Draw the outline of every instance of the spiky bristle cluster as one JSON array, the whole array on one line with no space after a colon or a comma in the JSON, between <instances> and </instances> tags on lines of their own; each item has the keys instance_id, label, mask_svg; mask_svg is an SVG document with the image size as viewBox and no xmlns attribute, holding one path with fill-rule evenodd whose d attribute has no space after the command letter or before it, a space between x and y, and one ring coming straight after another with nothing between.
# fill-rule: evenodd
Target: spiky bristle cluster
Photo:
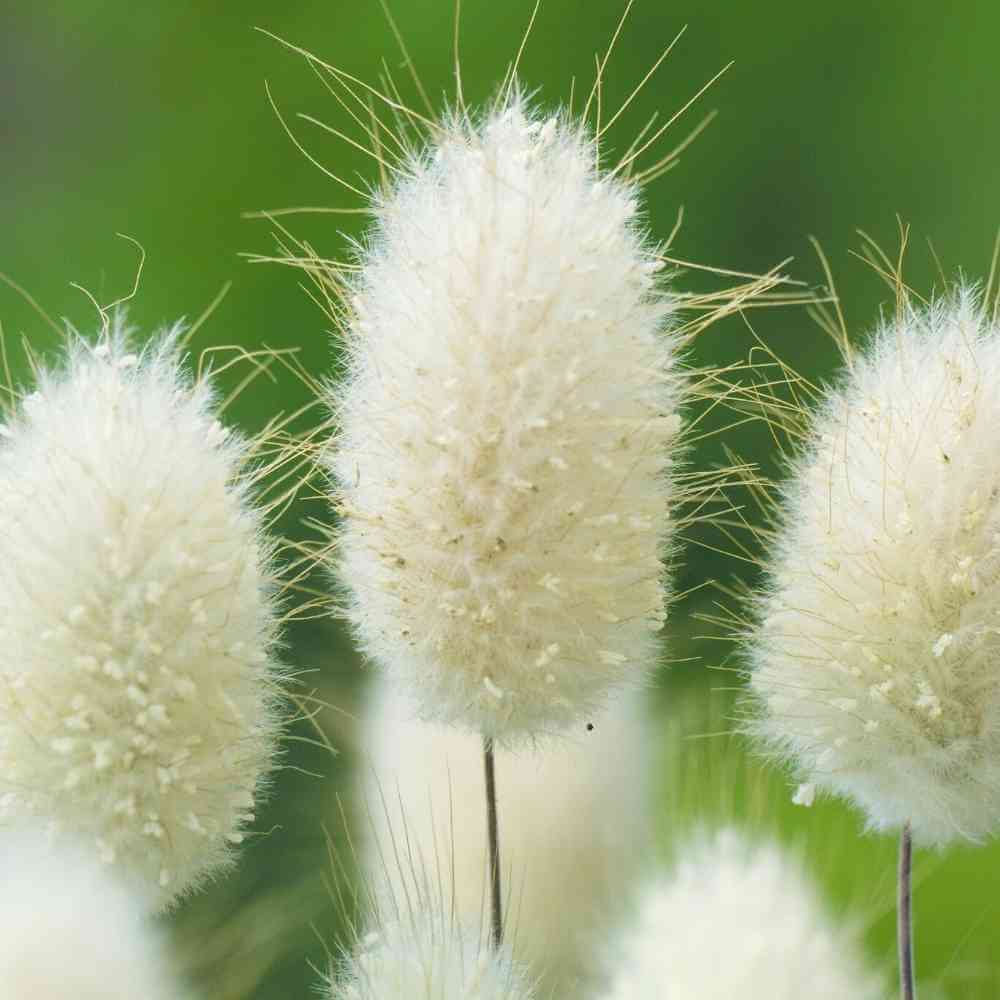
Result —
<instances>
[{"instance_id":1,"label":"spiky bristle cluster","mask_svg":"<svg viewBox=\"0 0 1000 1000\"><path fill-rule=\"evenodd\" d=\"M54 851L38 829L7 832L0 839L0 880L4 886L0 899L0 995L11 1000L84 1000L91 997L112 1000L176 1000L182 993L168 972L157 934L145 923L144 902L130 894L88 851L66 845Z\"/></svg>"},{"instance_id":2,"label":"spiky bristle cluster","mask_svg":"<svg viewBox=\"0 0 1000 1000\"><path fill-rule=\"evenodd\" d=\"M593 971L594 941L623 904L650 850L648 767L652 735L641 704L645 691L627 691L571 736L536 750L497 750L496 767L502 834L503 899L508 900L508 936L514 953L545 986L560 995L577 990ZM364 769L363 792L369 814L368 839L362 852L363 867L373 885L384 885L394 899L404 899L429 883L469 925L479 926L489 881L481 741L478 737L450 726L416 720L411 703L389 677L379 677L366 716L368 764ZM406 843L407 864L397 863L395 845Z\"/></svg>"},{"instance_id":3,"label":"spiky bristle cluster","mask_svg":"<svg viewBox=\"0 0 1000 1000\"><path fill-rule=\"evenodd\" d=\"M192 384L181 374L173 333L140 354L132 353L121 318L95 348L74 337L62 368L40 372L36 389L12 413L0 440L0 504L4 513L0 559L0 821L34 815L93 844L103 858L165 905L226 862L253 812L255 792L273 757L277 722L272 655L276 624L269 575L270 550L244 474L248 446L216 420L210 388L204 380Z\"/></svg>"},{"instance_id":4,"label":"spiky bristle cluster","mask_svg":"<svg viewBox=\"0 0 1000 1000\"><path fill-rule=\"evenodd\" d=\"M920 309L905 303L898 317L883 325L815 415L809 440L792 469L772 558L770 591L760 605L760 625L753 639L753 689L764 713L755 729L798 766L804 781L853 799L876 828L896 828L909 819L918 842L942 844L959 837L981 839L1000 828L1000 430L1000 329L970 290Z\"/></svg>"},{"instance_id":5,"label":"spiky bristle cluster","mask_svg":"<svg viewBox=\"0 0 1000 1000\"><path fill-rule=\"evenodd\" d=\"M680 427L676 337L665 329L674 304L655 281L660 264L639 227L636 189L595 169L595 149L581 127L559 118L537 119L516 97L490 111L479 125L458 118L439 129L432 150L411 162L404 178L375 207L376 223L351 292L346 377L331 397L340 428L329 459L343 520L337 572L351 595L348 612L368 654L415 693L423 715L510 741L566 726L597 708L613 686L645 675L666 609L662 556L669 537L676 489L671 475Z\"/></svg>"},{"instance_id":6,"label":"spiky bristle cluster","mask_svg":"<svg viewBox=\"0 0 1000 1000\"><path fill-rule=\"evenodd\" d=\"M836 927L825 915L817 894L793 859L774 844L753 844L734 831L725 829L705 841L688 843L674 874L648 890L634 926L621 938L616 949L608 954L610 986L603 1000L798 1000L806 996L820 1000L878 1000L885 995L878 977L867 968L852 931Z\"/></svg>"}]
</instances>

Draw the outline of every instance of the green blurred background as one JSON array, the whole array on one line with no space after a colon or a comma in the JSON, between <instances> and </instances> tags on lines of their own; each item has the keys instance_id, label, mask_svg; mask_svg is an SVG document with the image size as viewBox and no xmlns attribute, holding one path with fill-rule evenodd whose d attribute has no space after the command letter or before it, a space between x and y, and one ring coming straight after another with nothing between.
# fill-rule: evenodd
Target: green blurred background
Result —
<instances>
[{"instance_id":1,"label":"green blurred background","mask_svg":"<svg viewBox=\"0 0 1000 1000\"><path fill-rule=\"evenodd\" d=\"M130 289L137 254L116 232L138 239L149 255L131 316L144 328L201 312L228 281L233 287L195 343L300 348L303 365L319 375L332 360L327 321L298 287L298 274L278 266L250 264L239 254L272 251L270 224L241 217L248 211L298 205L356 204L291 145L265 99L265 78L286 117L302 111L344 128L346 119L304 62L252 28L265 27L365 80L375 80L384 58L396 73L401 59L375 0L270 3L179 0L49 0L0 10L0 272L22 285L49 313L91 328L94 309L71 280L108 302ZM620 152L656 108L669 115L730 59L736 63L671 133L672 145L712 107L721 114L672 171L647 191L651 228L665 237L681 204L687 214L673 252L686 259L757 273L790 256L794 275L815 285L820 273L806 237L815 233L831 257L849 322L859 334L871 325L888 293L868 268L849 257L860 226L889 248L897 246L897 213L914 227L908 277L926 291L936 273L923 239L930 236L947 269L984 277L1000 218L995 111L1000 99L996 53L1000 6L987 0L956 5L950 12L924 0L826 4L638 1L605 76L604 106L617 107L682 25L688 32L610 137ZM348 715L326 712L323 721L342 752L336 759L306 742L292 744L286 768L237 876L176 916L179 937L197 954L197 972L219 998L304 996L315 978L306 960L325 965L323 940L334 941L340 923L322 882L325 823L335 843L344 841L335 802L352 764L354 727ZM856 839L858 821L836 804L794 810L781 777L766 775L727 742L703 751L715 781L749 780L755 805L692 779L693 765L663 770L663 837L693 819L723 813L805 836L832 896L846 904L861 885L876 905L867 933L874 957L891 962L893 844L878 838ZM989 848L921 858L917 912L920 973L954 997L1000 996L994 944L1000 931L1000 851ZM585 87L623 9L618 0L544 0L522 63L522 77L549 104L566 98L573 77ZM531 11L530 0L464 0L461 45L465 94L472 103L489 96L515 50ZM728 715L730 678L686 661L664 671L657 693L666 744ZM350 713L357 707L362 674L342 637L329 625L314 623L293 628L289 661L310 673L303 679ZM395 0L392 8L425 85L435 95L452 92L452 0ZM800 309L754 313L756 331L810 378L823 378L837 359L831 346ZM253 429L277 409L291 410L305 399L303 387L288 378L258 384L238 402L237 418ZM364 155L300 121L295 127L315 155L345 177L375 177ZM290 222L325 255L336 256L360 223L357 216L314 216ZM42 348L56 341L22 296L0 286L0 323ZM747 329L736 319L704 335L698 361L733 361L748 349ZM679 661L698 651L713 665L727 660L726 648L697 643L687 604L674 617L669 655ZM695 548L687 553L681 586L740 571L738 564ZM729 443L767 464L764 436L741 430ZM208 934L222 914L243 913L230 935ZM710 441L696 457L711 462L719 447ZM292 929L276 937L276 912Z\"/></svg>"}]
</instances>

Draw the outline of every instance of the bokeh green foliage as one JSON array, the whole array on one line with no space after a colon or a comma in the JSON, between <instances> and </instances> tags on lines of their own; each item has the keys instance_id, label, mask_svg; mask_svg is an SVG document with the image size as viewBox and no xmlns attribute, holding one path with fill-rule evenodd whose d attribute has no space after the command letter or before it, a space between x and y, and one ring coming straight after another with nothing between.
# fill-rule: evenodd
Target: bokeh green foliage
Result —
<instances>
[{"instance_id":1,"label":"bokeh green foliage","mask_svg":"<svg viewBox=\"0 0 1000 1000\"><path fill-rule=\"evenodd\" d=\"M355 206L357 201L293 149L266 100L263 82L316 157L347 179L373 181L376 169L364 154L294 118L301 111L343 128L347 120L303 61L251 27L265 27L365 80L375 80L384 59L402 81L401 58L375 0L326 2L51 0L0 12L5 47L0 64L0 234L0 271L24 286L49 313L92 328L96 314L73 280L106 302L129 290L136 249L114 235L123 232L142 243L148 259L130 315L144 329L200 312L228 281L233 287L195 343L298 349L302 365L317 375L331 368L330 323L300 289L299 274L277 265L250 264L238 255L273 250L269 224L240 217L247 211L296 205ZM852 332L863 335L890 296L871 270L849 257L859 225L890 249L897 243L897 213L914 227L907 277L925 291L938 279L923 237L929 236L948 270L984 276L1000 214L1000 191L995 182L1000 133L990 127L1000 91L995 54L1000 6L981 0L947 11L927 0L814 4L638 0L603 82L604 106L617 107L683 24L688 33L608 138L620 152L655 109L668 116L730 59L736 64L663 140L676 143L712 107L722 113L673 170L648 190L649 226L660 237L668 233L682 204L686 218L672 252L685 259L756 273L792 256L791 274L815 285L820 274L806 237L815 233L831 256ZM304 995L314 977L305 959L320 963L341 922L319 873L325 862L324 822L340 855L350 855L335 802L355 761L360 670L343 636L327 622L293 628L288 656L306 689L315 687L348 711L322 716L342 754L332 759L301 725L273 797L236 878L188 906L177 918L181 942L194 942L218 997ZM672 671L665 671L657 697L672 763L664 765L664 837L699 820L754 821L791 837L801 833L831 894L844 906L860 884L870 907L869 942L881 961L892 958L891 843L857 838L858 822L845 808L825 802L808 812L789 806L786 784L728 740L681 740L724 727L733 710L730 675L705 669L707 664L736 665L727 646L703 642L682 604L671 628ZM999 982L993 945L1000 928L1000 851L989 848L922 858L917 933L921 972L931 980L946 974L952 996L991 998ZM522 79L548 105L585 90L621 12L620 0L544 0L522 63ZM461 45L463 85L470 104L487 98L506 69L530 13L529 1L464 0ZM394 12L428 92L453 95L452 0L395 0ZM771 310L750 315L755 331L810 380L830 376L837 353L801 310ZM250 429L306 400L304 387L288 376L256 383L232 411ZM291 224L323 254L338 256L363 224L359 216L311 216ZM23 334L41 350L56 339L21 295L0 287L0 321L8 337ZM721 365L746 355L752 337L742 317L703 335L696 362ZM680 587L746 573L744 565L705 548L687 550ZM773 448L766 434L743 427L726 440L749 458L773 468ZM209 933L221 914L245 914L227 936ZM693 456L699 463L720 460L719 441L707 441ZM700 288L699 274L681 276L682 287Z\"/></svg>"}]
</instances>

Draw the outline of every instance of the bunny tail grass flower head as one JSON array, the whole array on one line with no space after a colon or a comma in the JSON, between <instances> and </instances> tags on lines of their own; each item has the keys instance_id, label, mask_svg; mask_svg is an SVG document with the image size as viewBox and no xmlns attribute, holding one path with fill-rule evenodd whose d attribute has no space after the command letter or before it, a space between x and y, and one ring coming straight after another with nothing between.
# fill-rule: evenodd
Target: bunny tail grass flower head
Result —
<instances>
[{"instance_id":1,"label":"bunny tail grass flower head","mask_svg":"<svg viewBox=\"0 0 1000 1000\"><path fill-rule=\"evenodd\" d=\"M72 334L63 366L38 371L36 388L10 411L0 439L0 493L4 515L0 555L0 824L33 815L91 847L156 905L166 905L227 863L253 812L255 794L274 757L277 719L272 649L277 625L268 573L271 550L249 488L249 446L218 421L207 380L190 381L180 368L178 328L134 354L120 315L94 347Z\"/></svg>"},{"instance_id":2,"label":"bunny tail grass flower head","mask_svg":"<svg viewBox=\"0 0 1000 1000\"><path fill-rule=\"evenodd\" d=\"M824 789L854 801L875 829L911 828L916 842L939 846L960 838L978 840L996 832L1000 821L1000 461L1000 327L974 291L961 287L950 296L919 307L904 298L895 318L882 324L864 353L849 358L848 370L818 408L783 495L766 596L760 601L760 622L752 641L752 687L762 713L755 730L799 769L807 790Z\"/></svg>"},{"instance_id":3,"label":"bunny tail grass flower head","mask_svg":"<svg viewBox=\"0 0 1000 1000\"><path fill-rule=\"evenodd\" d=\"M723 830L709 838L690 842L673 874L648 890L635 922L608 955L610 988L601 996L606 1000L796 1000L806 996L820 1000L880 1000L885 995L881 979L868 968L852 931L834 926L825 913L815 888L807 881L796 861L772 843L755 845L733 830Z\"/></svg>"},{"instance_id":4,"label":"bunny tail grass flower head","mask_svg":"<svg viewBox=\"0 0 1000 1000\"><path fill-rule=\"evenodd\" d=\"M414 694L422 717L463 726L504 743L564 728L599 708L611 688L645 677L666 612L663 555L671 536L682 385L676 362L680 339L669 329L673 300L656 281L660 263L641 226L636 187L595 167L596 149L583 126L564 117L538 118L510 87L477 123L459 114L433 130L430 148L408 159L395 184L373 204L375 222L345 297L346 375L330 398L340 428L328 458L342 519L337 568L348 597L347 611L368 654Z\"/></svg>"},{"instance_id":5,"label":"bunny tail grass flower head","mask_svg":"<svg viewBox=\"0 0 1000 1000\"><path fill-rule=\"evenodd\" d=\"M331 974L324 996L332 1000L534 1000L535 993L524 974L511 959L506 949L495 950L484 947L476 930L463 927L433 900L419 899L411 907L400 901L400 907L388 920L376 920L375 928L358 941L353 951L343 956Z\"/></svg>"},{"instance_id":6,"label":"bunny tail grass flower head","mask_svg":"<svg viewBox=\"0 0 1000 1000\"><path fill-rule=\"evenodd\" d=\"M498 803L504 833L503 891L516 932L510 939L513 954L538 979L544 995L576 989L593 973L594 941L625 903L651 849L649 758L654 741L641 703L646 692L626 689L593 719L593 727L534 750L497 750ZM440 886L466 925L478 926L488 881L485 820L481 803L483 778L477 737L454 727L415 719L410 701L389 677L379 676L366 715L366 748L371 760L363 766L363 791L369 819L361 854L362 868L377 885L384 880L393 898L407 898L427 879ZM413 869L390 863L396 845L406 843Z\"/></svg>"},{"instance_id":7,"label":"bunny tail grass flower head","mask_svg":"<svg viewBox=\"0 0 1000 1000\"><path fill-rule=\"evenodd\" d=\"M0 880L4 886L0 899L0 996L14 1000L78 1000L100 997L106 1000L176 1000L183 995L170 976L157 934L146 922L143 902L130 894L90 852L64 845L52 850L43 832L18 830L0 835Z\"/></svg>"}]
</instances>

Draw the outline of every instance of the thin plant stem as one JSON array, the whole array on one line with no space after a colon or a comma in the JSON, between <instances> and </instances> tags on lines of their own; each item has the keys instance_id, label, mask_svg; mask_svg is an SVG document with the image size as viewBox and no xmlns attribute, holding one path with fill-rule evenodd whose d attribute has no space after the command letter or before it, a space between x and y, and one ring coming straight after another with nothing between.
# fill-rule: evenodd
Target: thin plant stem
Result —
<instances>
[{"instance_id":1,"label":"thin plant stem","mask_svg":"<svg viewBox=\"0 0 1000 1000\"><path fill-rule=\"evenodd\" d=\"M483 738L487 817L488 845L490 871L491 915L492 941L494 948L500 949L503 938L503 931L499 831L497 804L494 742L490 737Z\"/></svg>"},{"instance_id":2,"label":"thin plant stem","mask_svg":"<svg viewBox=\"0 0 1000 1000\"><path fill-rule=\"evenodd\" d=\"M916 994L915 986L912 919L912 838L910 821L907 821L902 828L899 853L897 923L900 988L901 1000L915 1000Z\"/></svg>"}]
</instances>

